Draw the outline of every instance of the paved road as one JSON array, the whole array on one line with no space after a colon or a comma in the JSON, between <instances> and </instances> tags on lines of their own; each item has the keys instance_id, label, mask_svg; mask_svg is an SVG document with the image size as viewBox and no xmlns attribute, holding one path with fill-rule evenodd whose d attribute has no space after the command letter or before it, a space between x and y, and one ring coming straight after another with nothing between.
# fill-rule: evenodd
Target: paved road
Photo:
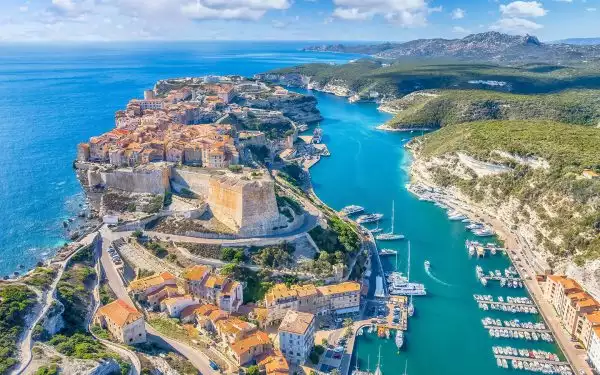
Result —
<instances>
[{"instance_id":1,"label":"paved road","mask_svg":"<svg viewBox=\"0 0 600 375\"><path fill-rule=\"evenodd\" d=\"M109 285L115 293L117 297L133 305L134 305L126 289L122 279L110 257L107 251L110 244L114 239L122 237L122 232L114 233L104 226L101 230L103 240L102 253L100 259ZM203 353L186 344L164 336L146 323L148 341L156 343L160 345L166 343L185 357L199 370L204 374L219 374L211 368L209 358Z\"/></svg>"},{"instance_id":2,"label":"paved road","mask_svg":"<svg viewBox=\"0 0 600 375\"><path fill-rule=\"evenodd\" d=\"M56 297L56 288L64 272L66 266L68 262L74 255L78 253L80 249L92 243L96 233L91 233L78 242L83 246L68 257L68 258L58 264L59 266L57 274L49 289L44 296L42 307L33 321L24 331L24 337L20 344L20 362L18 367L12 371L12 374L23 374L31 362L32 358L32 338L33 328L45 317Z\"/></svg>"}]
</instances>

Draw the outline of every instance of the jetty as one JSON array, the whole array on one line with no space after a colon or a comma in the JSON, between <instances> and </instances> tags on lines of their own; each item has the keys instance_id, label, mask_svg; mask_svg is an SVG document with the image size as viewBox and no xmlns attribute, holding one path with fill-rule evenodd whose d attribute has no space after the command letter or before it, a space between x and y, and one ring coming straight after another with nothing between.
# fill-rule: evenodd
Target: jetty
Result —
<instances>
[{"instance_id":1,"label":"jetty","mask_svg":"<svg viewBox=\"0 0 600 375\"><path fill-rule=\"evenodd\" d=\"M562 361L557 361L545 359L541 359L525 357L507 355L495 354L495 358L498 359L515 360L520 361L524 361L542 364L559 365L569 366L570 365L566 362Z\"/></svg>"},{"instance_id":2,"label":"jetty","mask_svg":"<svg viewBox=\"0 0 600 375\"><path fill-rule=\"evenodd\" d=\"M498 246L492 243L485 244L475 241L465 240L465 246L470 256L477 255L477 257L484 257L489 254L493 255L501 253L506 253L507 249Z\"/></svg>"},{"instance_id":3,"label":"jetty","mask_svg":"<svg viewBox=\"0 0 600 375\"><path fill-rule=\"evenodd\" d=\"M527 328L515 327L509 327L490 325L484 325L484 328L488 330L493 329L500 329L510 331L522 332L537 333L551 333L552 331L548 329Z\"/></svg>"}]
</instances>

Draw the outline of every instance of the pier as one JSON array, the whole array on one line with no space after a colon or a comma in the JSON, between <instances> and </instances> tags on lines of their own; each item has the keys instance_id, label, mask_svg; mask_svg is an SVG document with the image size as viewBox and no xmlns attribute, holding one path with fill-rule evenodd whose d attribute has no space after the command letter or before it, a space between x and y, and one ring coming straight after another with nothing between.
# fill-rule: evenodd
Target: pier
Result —
<instances>
[{"instance_id":1,"label":"pier","mask_svg":"<svg viewBox=\"0 0 600 375\"><path fill-rule=\"evenodd\" d=\"M552 333L552 331L548 329L525 328L515 327L495 326L496 325L484 325L484 328L488 330L491 329L498 329L510 331L524 332L535 333Z\"/></svg>"},{"instance_id":2,"label":"pier","mask_svg":"<svg viewBox=\"0 0 600 375\"><path fill-rule=\"evenodd\" d=\"M507 306L512 307L517 307L515 308L527 306L528 307L536 307L535 304L531 303L512 303L506 302L490 301L486 301L476 300L478 303L491 304Z\"/></svg>"},{"instance_id":3,"label":"pier","mask_svg":"<svg viewBox=\"0 0 600 375\"><path fill-rule=\"evenodd\" d=\"M569 363L562 361L557 361L542 359L533 358L527 357L514 356L506 355L496 354L494 355L496 359L505 359L508 361L514 360L519 361L524 361L543 364L547 364L561 366L561 365L568 366L569 366Z\"/></svg>"},{"instance_id":4,"label":"pier","mask_svg":"<svg viewBox=\"0 0 600 375\"><path fill-rule=\"evenodd\" d=\"M476 241L471 241L467 240L464 244L470 255L477 255L477 257L485 257L489 253L493 255L497 253L505 253L508 249L496 246L492 244L488 244L484 245Z\"/></svg>"},{"instance_id":5,"label":"pier","mask_svg":"<svg viewBox=\"0 0 600 375\"><path fill-rule=\"evenodd\" d=\"M370 247L372 255L376 260L379 272L376 276L376 283L375 298L387 298L389 295L387 286L387 282L380 257L377 245L375 239L373 235L368 229L361 225L361 228L367 240L370 244Z\"/></svg>"}]
</instances>

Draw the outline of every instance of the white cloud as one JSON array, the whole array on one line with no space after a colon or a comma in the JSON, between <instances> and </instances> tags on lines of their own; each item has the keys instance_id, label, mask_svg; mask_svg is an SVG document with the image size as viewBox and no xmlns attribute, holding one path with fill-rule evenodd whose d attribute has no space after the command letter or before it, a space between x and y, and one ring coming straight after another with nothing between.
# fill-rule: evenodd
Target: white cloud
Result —
<instances>
[{"instance_id":1,"label":"white cloud","mask_svg":"<svg viewBox=\"0 0 600 375\"><path fill-rule=\"evenodd\" d=\"M586 8L586 11L590 12L594 12L597 11L597 8L589 7L591 8Z\"/></svg>"},{"instance_id":2,"label":"white cloud","mask_svg":"<svg viewBox=\"0 0 600 375\"><path fill-rule=\"evenodd\" d=\"M28 5L24 5L19 7L19 11L23 13L27 12L29 9Z\"/></svg>"},{"instance_id":3,"label":"white cloud","mask_svg":"<svg viewBox=\"0 0 600 375\"><path fill-rule=\"evenodd\" d=\"M471 32L471 31L460 26L454 26L452 29L452 30L454 33L463 34L467 34Z\"/></svg>"},{"instance_id":4,"label":"white cloud","mask_svg":"<svg viewBox=\"0 0 600 375\"><path fill-rule=\"evenodd\" d=\"M383 18L389 22L398 24L406 27L423 26L427 24L427 16L433 11L441 11L441 7L435 8L429 8L426 0L333 0L335 8L333 14L334 17L346 20L368 20L378 16Z\"/></svg>"},{"instance_id":5,"label":"white cloud","mask_svg":"<svg viewBox=\"0 0 600 375\"><path fill-rule=\"evenodd\" d=\"M464 10L460 8L457 8L453 10L451 14L453 19L462 19L464 18L466 14L465 10Z\"/></svg>"},{"instance_id":6,"label":"white cloud","mask_svg":"<svg viewBox=\"0 0 600 375\"><path fill-rule=\"evenodd\" d=\"M543 7L542 3L535 1L515 1L505 5L500 5L500 10L502 14L506 17L539 17L544 16L548 13Z\"/></svg>"},{"instance_id":7,"label":"white cloud","mask_svg":"<svg viewBox=\"0 0 600 375\"><path fill-rule=\"evenodd\" d=\"M543 25L541 25L529 20L521 18L511 17L513 18L503 18L499 20L490 27L490 29L503 32L510 33L526 33L543 28Z\"/></svg>"}]
</instances>

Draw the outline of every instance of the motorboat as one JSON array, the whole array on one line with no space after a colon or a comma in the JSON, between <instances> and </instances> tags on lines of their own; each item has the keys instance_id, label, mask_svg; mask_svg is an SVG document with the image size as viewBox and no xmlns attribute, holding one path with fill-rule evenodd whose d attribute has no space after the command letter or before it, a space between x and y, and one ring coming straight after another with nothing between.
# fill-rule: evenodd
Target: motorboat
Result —
<instances>
[{"instance_id":1,"label":"motorboat","mask_svg":"<svg viewBox=\"0 0 600 375\"><path fill-rule=\"evenodd\" d=\"M424 263L425 270L428 271L429 271L431 266L429 261L427 259Z\"/></svg>"},{"instance_id":2,"label":"motorboat","mask_svg":"<svg viewBox=\"0 0 600 375\"><path fill-rule=\"evenodd\" d=\"M346 216L358 213L364 211L364 208L360 206L356 205L351 205L343 208L340 211L341 214Z\"/></svg>"},{"instance_id":3,"label":"motorboat","mask_svg":"<svg viewBox=\"0 0 600 375\"><path fill-rule=\"evenodd\" d=\"M397 251L392 249L383 249L379 251L379 255L396 255L397 253Z\"/></svg>"},{"instance_id":4,"label":"motorboat","mask_svg":"<svg viewBox=\"0 0 600 375\"><path fill-rule=\"evenodd\" d=\"M399 329L396 331L395 342L396 345L399 351L401 348L404 344L404 335L402 330Z\"/></svg>"},{"instance_id":5,"label":"motorboat","mask_svg":"<svg viewBox=\"0 0 600 375\"><path fill-rule=\"evenodd\" d=\"M381 214L375 213L377 214L373 214L363 215L359 216L356 220L356 222L361 224L364 223L376 222L382 219L383 218L383 214Z\"/></svg>"}]
</instances>

